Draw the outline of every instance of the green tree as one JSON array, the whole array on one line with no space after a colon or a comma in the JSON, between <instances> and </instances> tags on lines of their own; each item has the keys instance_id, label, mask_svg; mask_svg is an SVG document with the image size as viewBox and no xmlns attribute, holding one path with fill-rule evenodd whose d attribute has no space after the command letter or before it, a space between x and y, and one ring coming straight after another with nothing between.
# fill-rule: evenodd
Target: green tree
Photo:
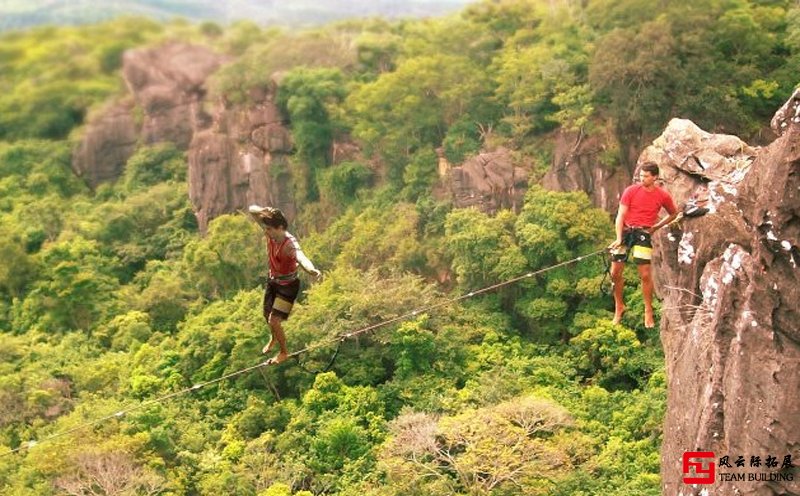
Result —
<instances>
[{"instance_id":1,"label":"green tree","mask_svg":"<svg viewBox=\"0 0 800 496\"><path fill-rule=\"evenodd\" d=\"M185 274L181 271L179 262L172 262L168 263L150 260L146 265L144 269L136 274L134 280L120 291L121 296L126 302L129 307L147 313L151 319L153 328L161 331L172 332L188 313L191 303L199 298L200 294L196 289L192 288Z\"/></svg>"},{"instance_id":2,"label":"green tree","mask_svg":"<svg viewBox=\"0 0 800 496\"><path fill-rule=\"evenodd\" d=\"M297 150L306 160L313 161L322 166L327 158L334 133L341 124L335 122L336 112L331 112L331 107L339 103L345 95L342 72L335 68L310 69L301 67L288 72L281 81L277 97L277 102L289 117Z\"/></svg>"},{"instance_id":3,"label":"green tree","mask_svg":"<svg viewBox=\"0 0 800 496\"><path fill-rule=\"evenodd\" d=\"M257 33L250 33L250 28L243 25L240 41L232 40L232 49L239 52L247 43L251 43L238 58L215 73L211 80L212 95L222 97L228 102L239 105L251 101L252 89L268 89L274 84L273 75L300 67L308 67L312 73L319 69L330 68L346 69L354 65L356 61L355 49L348 38L330 32L310 31L293 34L269 31L264 34L264 39L260 40Z\"/></svg>"},{"instance_id":4,"label":"green tree","mask_svg":"<svg viewBox=\"0 0 800 496\"><path fill-rule=\"evenodd\" d=\"M238 20L230 24L224 31L220 44L225 52L229 53L236 56L242 55L251 45L269 38L269 34L276 35L278 30L266 33L262 32L261 28L254 22L247 20Z\"/></svg>"},{"instance_id":5,"label":"green tree","mask_svg":"<svg viewBox=\"0 0 800 496\"><path fill-rule=\"evenodd\" d=\"M507 105L511 113L505 119L512 129L512 136L518 139L525 137L528 133L546 131L555 127L555 114L560 109L553 100L558 95L568 92L573 85L578 83L575 66L582 63L585 57L579 47L575 47L561 40L552 40L551 43L538 43L528 44L524 42L509 43L494 61L494 72L497 85L496 96Z\"/></svg>"},{"instance_id":6,"label":"green tree","mask_svg":"<svg viewBox=\"0 0 800 496\"><path fill-rule=\"evenodd\" d=\"M420 413L408 413L395 420L391 426L393 436L384 454L390 480L421 479L423 475L443 484L453 494L510 494L522 487L527 495L550 494L557 482L569 472L569 458L560 445L559 435L572 425L572 418L560 405L548 400L525 396L489 408L472 410L436 421L432 416Z\"/></svg>"},{"instance_id":7,"label":"green tree","mask_svg":"<svg viewBox=\"0 0 800 496\"><path fill-rule=\"evenodd\" d=\"M523 274L526 267L525 258L514 240L512 226L515 219L514 213L503 211L493 218L473 209L455 210L449 214L445 223L445 243L448 254L452 259L452 267L457 276L459 283L468 288L477 288Z\"/></svg>"},{"instance_id":8,"label":"green tree","mask_svg":"<svg viewBox=\"0 0 800 496\"><path fill-rule=\"evenodd\" d=\"M609 116L615 122L620 140L634 139L637 147L643 138L643 133L654 133L661 130L673 112L675 79L681 70L676 56L676 42L669 22L661 18L644 24L639 29L621 28L610 32L599 40L589 70L589 80L596 92L600 103L607 109Z\"/></svg>"},{"instance_id":9,"label":"green tree","mask_svg":"<svg viewBox=\"0 0 800 496\"><path fill-rule=\"evenodd\" d=\"M291 123L293 139L299 161L296 165L303 168L303 173L295 176L304 184L295 184L298 201L314 200L318 198L318 188L315 182L316 171L327 165L330 159L331 147L335 134L343 127L338 117L339 111L335 109L346 95L342 72L336 68L311 68L300 67L288 72L282 79L277 95L277 102L288 116Z\"/></svg>"},{"instance_id":10,"label":"green tree","mask_svg":"<svg viewBox=\"0 0 800 496\"><path fill-rule=\"evenodd\" d=\"M206 238L193 240L187 244L183 254L183 262L190 282L204 295L211 298L231 295L239 290L252 288L256 285L258 276L266 271L267 265L265 248L266 238L242 215L225 215L210 221Z\"/></svg>"},{"instance_id":11,"label":"green tree","mask_svg":"<svg viewBox=\"0 0 800 496\"><path fill-rule=\"evenodd\" d=\"M522 251L532 266L539 267L558 262L586 253L603 245L613 231L607 213L592 206L588 196L582 192L565 193L548 191L535 185L526 192L525 203L515 223L515 231Z\"/></svg>"},{"instance_id":12,"label":"green tree","mask_svg":"<svg viewBox=\"0 0 800 496\"><path fill-rule=\"evenodd\" d=\"M604 387L615 388L624 387L631 388L636 386L643 375L648 377L650 370L641 370L642 363L636 356L641 345L634 332L619 325L612 325L606 321L598 326L584 331L579 335L571 340L573 351L577 357L579 370L587 377L595 377Z\"/></svg>"},{"instance_id":13,"label":"green tree","mask_svg":"<svg viewBox=\"0 0 800 496\"><path fill-rule=\"evenodd\" d=\"M643 24L654 19L661 12L660 8L645 0L601 0L588 5L586 11L587 23L593 28L602 33L607 33L615 29L632 27ZM681 8L691 8L687 3L682 3Z\"/></svg>"},{"instance_id":14,"label":"green tree","mask_svg":"<svg viewBox=\"0 0 800 496\"><path fill-rule=\"evenodd\" d=\"M102 255L96 242L77 237L46 246L41 253L42 271L41 279L32 286L31 291L24 300L16 304L14 327L19 332L26 332L32 328L47 333L54 333L76 330L90 331L98 324L114 313L118 304L115 292L119 286L118 280L112 275L117 267L112 260Z\"/></svg>"},{"instance_id":15,"label":"green tree","mask_svg":"<svg viewBox=\"0 0 800 496\"><path fill-rule=\"evenodd\" d=\"M403 167L409 156L424 146L435 147L440 145L448 127L473 111L487 95L487 81L483 71L467 58L447 55L430 55L407 59L394 71L382 74L376 81L363 84L348 96L346 106L353 128L354 135L365 143L369 151L376 150L394 168L395 180L400 180Z\"/></svg>"},{"instance_id":16,"label":"green tree","mask_svg":"<svg viewBox=\"0 0 800 496\"><path fill-rule=\"evenodd\" d=\"M126 192L131 192L169 180L180 182L185 181L187 165L183 152L179 151L172 143L163 143L150 146L141 147L127 161L123 178L122 177L123 188Z\"/></svg>"},{"instance_id":17,"label":"green tree","mask_svg":"<svg viewBox=\"0 0 800 496\"><path fill-rule=\"evenodd\" d=\"M150 20L130 18L87 27L58 27L40 28L22 33L3 34L0 42L6 49L0 72L0 87L4 89L0 99L0 140L15 140L29 138L64 139L77 126L81 125L90 108L118 92L119 85L115 71L119 64L121 51L126 48L158 38L161 27Z\"/></svg>"},{"instance_id":18,"label":"green tree","mask_svg":"<svg viewBox=\"0 0 800 496\"><path fill-rule=\"evenodd\" d=\"M359 64L368 72L376 75L393 70L402 40L401 36L394 32L391 25L383 20L375 20L375 26L369 26L355 39L358 60Z\"/></svg>"},{"instance_id":19,"label":"green tree","mask_svg":"<svg viewBox=\"0 0 800 496\"><path fill-rule=\"evenodd\" d=\"M11 143L0 142L0 179L8 181L8 187L14 189L4 189L6 198L18 204L28 204L38 197L44 197L51 194L65 199L88 191L86 187L74 174L71 169L71 151L69 143L43 140L21 140ZM4 210L12 210L12 205L8 205Z\"/></svg>"},{"instance_id":20,"label":"green tree","mask_svg":"<svg viewBox=\"0 0 800 496\"><path fill-rule=\"evenodd\" d=\"M132 311L125 314L119 315L106 324L100 327L95 334L95 337L105 345L117 350L124 350L129 349L134 342L143 343L149 339L152 334L150 319L148 315L142 312L136 311Z\"/></svg>"},{"instance_id":21,"label":"green tree","mask_svg":"<svg viewBox=\"0 0 800 496\"><path fill-rule=\"evenodd\" d=\"M544 268L591 253L603 245L613 231L607 213L592 206L588 196L581 192L564 193L547 191L535 185L526 194L524 206L515 223L516 242L531 268ZM532 331L546 340L558 336L563 340L568 338L570 332L563 322L573 320L576 312L584 311L591 313L602 307L599 291L599 278L603 270L600 257L593 257L537 276L537 282L523 282L524 296L517 299L515 306L516 311L527 320Z\"/></svg>"},{"instance_id":22,"label":"green tree","mask_svg":"<svg viewBox=\"0 0 800 496\"><path fill-rule=\"evenodd\" d=\"M460 163L470 156L478 153L481 147L481 130L479 124L468 119L463 119L450 126L443 141L444 154L451 163Z\"/></svg>"},{"instance_id":23,"label":"green tree","mask_svg":"<svg viewBox=\"0 0 800 496\"><path fill-rule=\"evenodd\" d=\"M330 167L322 172L319 181L320 195L321 199L335 205L345 206L356 200L358 191L367 186L372 182L374 175L373 171L367 166L358 162L347 161Z\"/></svg>"},{"instance_id":24,"label":"green tree","mask_svg":"<svg viewBox=\"0 0 800 496\"><path fill-rule=\"evenodd\" d=\"M0 294L9 299L21 297L26 286L34 279L37 271L37 266L33 258L27 254L25 248L19 235L0 228Z\"/></svg>"},{"instance_id":25,"label":"green tree","mask_svg":"<svg viewBox=\"0 0 800 496\"><path fill-rule=\"evenodd\" d=\"M403 193L409 201L415 201L419 198L430 193L431 188L438 180L438 159L436 154L431 148L422 148L413 154L410 158L409 163L403 174L403 179L404 185Z\"/></svg>"},{"instance_id":26,"label":"green tree","mask_svg":"<svg viewBox=\"0 0 800 496\"><path fill-rule=\"evenodd\" d=\"M314 261L319 260L322 266L335 264L340 267L349 267L361 270L376 269L385 273L407 270L419 271L425 264L425 254L422 250L418 237L418 214L413 205L406 203L396 203L390 210L379 205L362 208L360 212L353 210L351 215L346 215L332 226L325 235L315 238L309 238L306 248Z\"/></svg>"},{"instance_id":27,"label":"green tree","mask_svg":"<svg viewBox=\"0 0 800 496\"><path fill-rule=\"evenodd\" d=\"M682 61L682 70L678 75L677 110L705 129L714 129L747 137L756 135L764 122L770 119L776 108L783 103L785 96L779 94L778 87L788 94L794 79L785 77L784 68L788 62L782 41L786 12L781 7L734 4L719 6L702 3L693 6L688 12L670 13L676 33L678 56Z\"/></svg>"}]
</instances>

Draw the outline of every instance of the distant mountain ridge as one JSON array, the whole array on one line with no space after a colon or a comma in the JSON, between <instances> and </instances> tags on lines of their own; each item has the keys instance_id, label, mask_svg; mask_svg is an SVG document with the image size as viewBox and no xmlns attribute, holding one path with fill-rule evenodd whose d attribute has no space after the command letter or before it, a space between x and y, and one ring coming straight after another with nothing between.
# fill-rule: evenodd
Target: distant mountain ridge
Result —
<instances>
[{"instance_id":1,"label":"distant mountain ridge","mask_svg":"<svg viewBox=\"0 0 800 496\"><path fill-rule=\"evenodd\" d=\"M69 25L93 23L124 15L140 15L162 20L180 17L193 21L212 21L224 24L238 20L247 19L261 24L295 26L310 26L348 18L377 16L390 18L435 16L458 10L472 0L294 0L290 2L271 0L231 0L224 2L209 0L115 0L100 2L85 0L41 0L37 1L9 0L0 3L0 31L22 29L47 24Z\"/></svg>"}]
</instances>

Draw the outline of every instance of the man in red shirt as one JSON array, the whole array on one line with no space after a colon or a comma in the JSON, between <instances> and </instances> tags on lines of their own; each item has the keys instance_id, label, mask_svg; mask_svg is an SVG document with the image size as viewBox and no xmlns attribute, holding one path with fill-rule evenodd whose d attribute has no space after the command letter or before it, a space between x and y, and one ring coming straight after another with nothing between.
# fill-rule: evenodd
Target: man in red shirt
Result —
<instances>
[{"instance_id":1,"label":"man in red shirt","mask_svg":"<svg viewBox=\"0 0 800 496\"><path fill-rule=\"evenodd\" d=\"M659 174L658 166L653 163L644 163L639 170L640 184L630 185L622 194L615 223L616 239L609 247L612 251L612 265L611 274L614 290L615 314L613 322L619 324L625 310L623 296L623 269L629 253L633 254L633 259L637 266L641 281L645 307L644 325L650 329L655 326L652 305L653 283L651 268L651 260L652 250L651 235L657 230L673 221L678 216L678 211L670 194L655 184ZM657 220L662 207L670 214L662 220Z\"/></svg>"},{"instance_id":2,"label":"man in red shirt","mask_svg":"<svg viewBox=\"0 0 800 496\"><path fill-rule=\"evenodd\" d=\"M295 237L287 231L288 223L283 213L277 208L252 205L248 208L250 214L264 230L269 258L269 279L263 300L263 314L271 329L271 338L261 351L268 354L278 342L280 352L267 363L278 364L286 360L288 356L285 334L282 328L282 321L288 318L300 288L297 269L299 265L307 272L317 278L322 274L303 253Z\"/></svg>"}]
</instances>

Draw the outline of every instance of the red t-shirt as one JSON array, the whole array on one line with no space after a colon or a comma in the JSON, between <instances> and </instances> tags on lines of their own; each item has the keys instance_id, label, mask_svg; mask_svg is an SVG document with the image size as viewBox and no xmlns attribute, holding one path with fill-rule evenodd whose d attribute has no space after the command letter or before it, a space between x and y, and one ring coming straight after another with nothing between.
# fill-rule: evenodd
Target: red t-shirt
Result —
<instances>
[{"instance_id":1,"label":"red t-shirt","mask_svg":"<svg viewBox=\"0 0 800 496\"><path fill-rule=\"evenodd\" d=\"M656 186L652 190L648 191L640 184L635 184L630 186L624 191L619 203L628 207L624 220L625 226L651 227L657 223L659 213L662 207L665 208L670 215L675 213L677 209L671 196L664 190Z\"/></svg>"},{"instance_id":2,"label":"red t-shirt","mask_svg":"<svg viewBox=\"0 0 800 496\"><path fill-rule=\"evenodd\" d=\"M300 250L299 244L294 236L287 232L283 241L279 243L277 243L268 237L268 247L270 270L270 278L278 278L284 276L288 276L296 272L298 264L296 252ZM291 280L282 281L278 279L277 284L289 284Z\"/></svg>"}]
</instances>

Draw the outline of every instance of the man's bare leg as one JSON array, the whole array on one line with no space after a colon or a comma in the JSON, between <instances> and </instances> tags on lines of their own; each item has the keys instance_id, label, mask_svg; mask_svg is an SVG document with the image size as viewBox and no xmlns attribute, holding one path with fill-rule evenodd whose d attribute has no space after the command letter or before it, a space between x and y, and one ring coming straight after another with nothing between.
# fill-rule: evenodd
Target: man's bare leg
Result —
<instances>
[{"instance_id":1,"label":"man's bare leg","mask_svg":"<svg viewBox=\"0 0 800 496\"><path fill-rule=\"evenodd\" d=\"M615 315L613 321L614 324L619 324L625 311L625 307L623 298L624 280L623 276L624 262L612 262L611 273L611 278L613 285L613 293L615 305Z\"/></svg>"},{"instance_id":2,"label":"man's bare leg","mask_svg":"<svg viewBox=\"0 0 800 496\"><path fill-rule=\"evenodd\" d=\"M653 284L651 264L639 264L638 269L642 284L642 289L645 308L644 322L645 328L652 328L655 326L652 302L654 282Z\"/></svg>"},{"instance_id":3,"label":"man's bare leg","mask_svg":"<svg viewBox=\"0 0 800 496\"><path fill-rule=\"evenodd\" d=\"M272 333L272 338L270 342L267 346L273 345L276 340L280 348L279 354L269 360L270 364L280 364L288 358L288 351L286 345L286 341L285 334L282 328L282 324L283 318L274 314L270 314L269 323Z\"/></svg>"},{"instance_id":4,"label":"man's bare leg","mask_svg":"<svg viewBox=\"0 0 800 496\"><path fill-rule=\"evenodd\" d=\"M270 323L271 309L268 309L267 306L266 296L265 294L264 311L264 317L268 324L270 328L270 339L268 343L262 348L262 354L268 354L274 347L277 342L275 339L275 334Z\"/></svg>"},{"instance_id":5,"label":"man's bare leg","mask_svg":"<svg viewBox=\"0 0 800 496\"><path fill-rule=\"evenodd\" d=\"M269 341L262 349L262 354L268 354L274 347L277 342L277 341L274 336L274 333L271 328L271 336Z\"/></svg>"}]
</instances>

